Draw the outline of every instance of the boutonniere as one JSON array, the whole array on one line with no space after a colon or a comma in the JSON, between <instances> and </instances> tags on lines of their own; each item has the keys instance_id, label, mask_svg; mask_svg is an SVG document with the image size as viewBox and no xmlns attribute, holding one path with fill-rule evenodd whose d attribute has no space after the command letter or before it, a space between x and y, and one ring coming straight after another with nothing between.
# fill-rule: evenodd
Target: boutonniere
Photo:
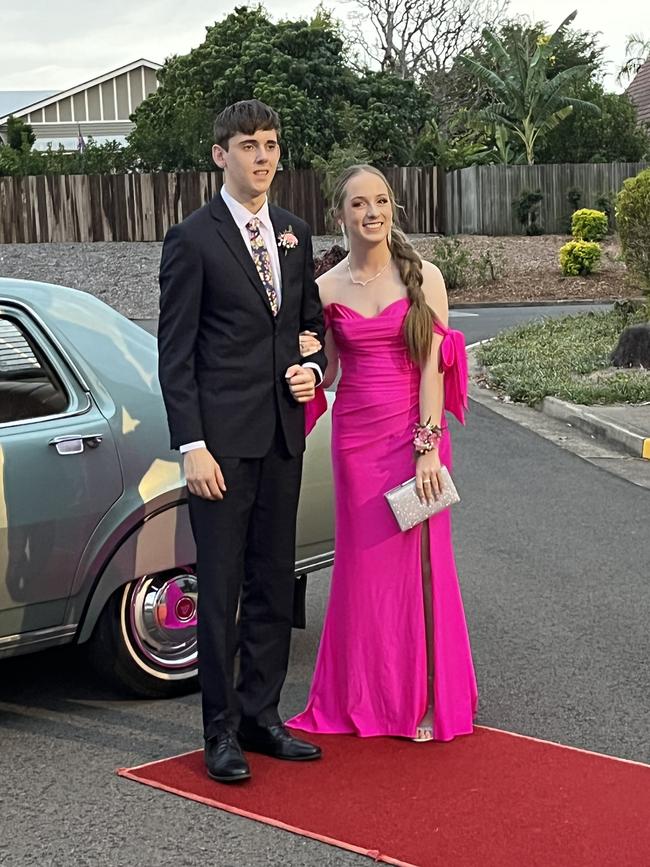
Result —
<instances>
[{"instance_id":1,"label":"boutonniere","mask_svg":"<svg viewBox=\"0 0 650 867\"><path fill-rule=\"evenodd\" d=\"M298 239L292 230L292 226L290 224L287 229L283 230L278 236L278 246L284 250L285 256L288 251L296 248L299 243Z\"/></svg>"}]
</instances>

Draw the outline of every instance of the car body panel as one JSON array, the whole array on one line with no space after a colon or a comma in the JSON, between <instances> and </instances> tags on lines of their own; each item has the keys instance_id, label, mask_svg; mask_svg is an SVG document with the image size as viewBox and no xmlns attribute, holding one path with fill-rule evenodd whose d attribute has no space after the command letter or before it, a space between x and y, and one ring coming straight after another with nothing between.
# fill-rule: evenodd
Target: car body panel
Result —
<instances>
[{"instance_id":1,"label":"car body panel","mask_svg":"<svg viewBox=\"0 0 650 867\"><path fill-rule=\"evenodd\" d=\"M32 620L7 614L16 604L18 578L8 574L8 534L15 531L16 483L5 483L0 501L0 551L0 656L89 636L107 598L118 587L145 573L194 563L195 551L188 516L181 455L170 449L166 418L157 375L157 345L154 337L93 296L80 291L42 283L0 278L0 309L24 321L41 345L47 345L77 402L75 417L41 418L20 425L0 423L0 454L18 455L18 443L24 462L33 449L32 478L44 474L50 490L42 505L51 508L59 496L59 527L55 527L57 551L67 529L71 553L63 566L55 556L51 570L57 574L44 584L38 576L30 578L23 600L34 611ZM309 572L332 563L333 518L328 413L309 436L299 512L296 573ZM104 437L100 447L64 457L45 444L60 430L62 435L77 431L91 432L91 427ZM66 472L66 499L74 504L69 516L61 506L63 483L56 475ZM27 503L31 487L19 492L17 501ZM75 458L79 458L76 487L67 476L74 476Z\"/></svg>"},{"instance_id":2,"label":"car body panel","mask_svg":"<svg viewBox=\"0 0 650 867\"><path fill-rule=\"evenodd\" d=\"M123 488L121 471L111 431L105 419L48 339L23 311L0 304L0 316L34 336L67 395L67 408L55 415L3 424L0 442L0 637L57 626L64 622L65 609L76 569L88 540L102 517L121 495ZM101 438L96 448L84 447L80 453L59 454L53 442L57 438L90 436Z\"/></svg>"}]
</instances>

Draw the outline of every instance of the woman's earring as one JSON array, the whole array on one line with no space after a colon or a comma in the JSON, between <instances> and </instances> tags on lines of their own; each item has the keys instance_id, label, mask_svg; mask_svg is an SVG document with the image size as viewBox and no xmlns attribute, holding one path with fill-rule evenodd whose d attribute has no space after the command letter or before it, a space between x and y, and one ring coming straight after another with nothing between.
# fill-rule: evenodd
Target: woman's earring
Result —
<instances>
[{"instance_id":1,"label":"woman's earring","mask_svg":"<svg viewBox=\"0 0 650 867\"><path fill-rule=\"evenodd\" d=\"M390 249L392 242L392 233L391 229L389 229L387 235L387 242Z\"/></svg>"},{"instance_id":2,"label":"woman's earring","mask_svg":"<svg viewBox=\"0 0 650 867\"><path fill-rule=\"evenodd\" d=\"M348 239L344 223L340 224L341 228L343 241L343 246L346 251L350 250L349 249L349 246Z\"/></svg>"}]
</instances>

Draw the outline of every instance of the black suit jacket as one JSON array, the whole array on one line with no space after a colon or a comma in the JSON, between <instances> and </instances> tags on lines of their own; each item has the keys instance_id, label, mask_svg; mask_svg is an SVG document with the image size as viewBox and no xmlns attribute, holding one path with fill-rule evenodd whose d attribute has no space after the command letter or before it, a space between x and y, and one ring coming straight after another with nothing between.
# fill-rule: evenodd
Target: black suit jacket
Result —
<instances>
[{"instance_id":1,"label":"black suit jacket","mask_svg":"<svg viewBox=\"0 0 650 867\"><path fill-rule=\"evenodd\" d=\"M270 214L276 236L290 226L299 241L297 248L279 253L282 276L281 306L278 316L274 317L252 257L220 193L213 200L167 231L163 246L160 273L159 376L168 417L172 448L202 439L215 457L262 458L270 448L278 418L290 453L295 456L304 450L304 408L292 398L284 374L290 365L301 362L298 343L300 330L313 330L324 345L324 320L317 286L314 279L311 236L308 224L282 208L270 206ZM327 361L323 351L308 358L325 371Z\"/></svg>"}]
</instances>

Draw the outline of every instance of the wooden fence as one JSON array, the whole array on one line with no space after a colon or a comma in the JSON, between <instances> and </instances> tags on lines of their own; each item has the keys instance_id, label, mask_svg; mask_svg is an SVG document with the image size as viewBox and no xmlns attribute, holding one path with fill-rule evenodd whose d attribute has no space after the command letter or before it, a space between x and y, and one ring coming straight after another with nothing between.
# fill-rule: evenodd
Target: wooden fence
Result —
<instances>
[{"instance_id":1,"label":"wooden fence","mask_svg":"<svg viewBox=\"0 0 650 867\"><path fill-rule=\"evenodd\" d=\"M522 230L512 204L525 190L540 190L543 196L540 213L542 230L546 233L562 233L566 231L573 208L566 195L571 189L581 192L579 207L595 207L600 196L616 194L622 187L625 179L635 175L650 163L614 163L610 164L562 164L523 166L475 166L448 173L445 177L444 234L463 234L506 235L521 234Z\"/></svg>"},{"instance_id":2,"label":"wooden fence","mask_svg":"<svg viewBox=\"0 0 650 867\"><path fill-rule=\"evenodd\" d=\"M222 176L220 172L170 173L111 175L62 175L0 178L0 243L119 241L153 241L162 239L169 226L179 221L204 204L220 189ZM434 167L387 168L386 173L404 210L402 222L407 231L417 233L436 233L441 231L440 188L441 176ZM272 186L270 200L307 220L315 234L325 234L327 205L322 196L319 175L310 169L279 172Z\"/></svg>"},{"instance_id":3,"label":"wooden fence","mask_svg":"<svg viewBox=\"0 0 650 867\"><path fill-rule=\"evenodd\" d=\"M221 172L189 172L92 176L68 175L0 178L0 243L111 241L161 241L167 229L209 200L221 187ZM386 168L385 172L403 209L401 222L408 232L419 233L509 235L522 233L512 202L525 190L540 190L543 195L541 206L541 226L546 233L564 233L573 207L566 196L571 189L581 191L580 207L595 207L599 196L618 193L625 179L647 167L649 163L616 163L519 166L475 166L445 174L434 167ZM315 234L328 234L327 205L322 195L319 175L311 170L278 172L271 191L271 200L306 220Z\"/></svg>"}]
</instances>

